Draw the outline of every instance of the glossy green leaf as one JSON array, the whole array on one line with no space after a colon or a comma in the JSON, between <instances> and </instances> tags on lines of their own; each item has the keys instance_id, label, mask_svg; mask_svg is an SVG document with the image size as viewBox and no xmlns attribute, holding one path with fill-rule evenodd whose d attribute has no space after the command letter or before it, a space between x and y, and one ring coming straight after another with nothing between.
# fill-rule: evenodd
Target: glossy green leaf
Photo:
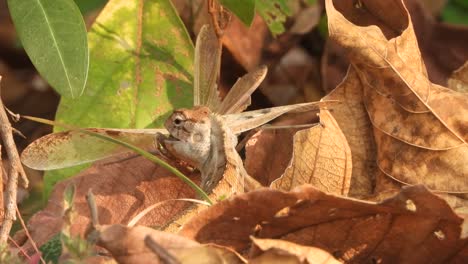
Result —
<instances>
[{"instance_id":1,"label":"glossy green leaf","mask_svg":"<svg viewBox=\"0 0 468 264\"><path fill-rule=\"evenodd\" d=\"M86 82L88 70L88 48L85 24L78 8L72 0L8 0L8 7L23 46L35 67L51 86L63 96L70 97L78 97L83 91Z\"/></svg>"},{"instance_id":2,"label":"glossy green leaf","mask_svg":"<svg viewBox=\"0 0 468 264\"><path fill-rule=\"evenodd\" d=\"M193 105L193 44L174 8L169 0L138 1L112 0L105 7L88 33L91 63L86 90L82 96L76 100L62 98L56 117L59 122L81 127L145 128L160 128L174 108L189 107ZM45 179L45 190L47 194L56 182L75 174L76 170L69 169L47 172Z\"/></svg>"},{"instance_id":3,"label":"glossy green leaf","mask_svg":"<svg viewBox=\"0 0 468 264\"><path fill-rule=\"evenodd\" d=\"M255 13L255 0L220 0L220 3L227 8L239 18L245 25L250 26L253 20Z\"/></svg>"},{"instance_id":4,"label":"glossy green leaf","mask_svg":"<svg viewBox=\"0 0 468 264\"><path fill-rule=\"evenodd\" d=\"M283 25L286 20L287 16L291 16L291 11L288 5L288 0L256 0L256 8L259 13L265 21L273 35L277 35L283 33L285 30L284 25Z\"/></svg>"}]
</instances>

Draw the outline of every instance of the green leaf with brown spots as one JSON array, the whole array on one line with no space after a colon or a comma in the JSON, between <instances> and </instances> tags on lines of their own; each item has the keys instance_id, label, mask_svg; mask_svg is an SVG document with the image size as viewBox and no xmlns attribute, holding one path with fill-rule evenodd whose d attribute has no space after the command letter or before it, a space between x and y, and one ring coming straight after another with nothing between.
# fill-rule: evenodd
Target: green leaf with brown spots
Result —
<instances>
[{"instance_id":1,"label":"green leaf with brown spots","mask_svg":"<svg viewBox=\"0 0 468 264\"><path fill-rule=\"evenodd\" d=\"M141 1L111 0L105 7L88 33L90 52L90 70L86 90L82 96L74 101L63 97L56 115L56 121L82 127L145 128L154 128L161 127L164 121L174 108L189 107L193 104L192 78L193 66L193 45L185 28L169 0ZM49 191L55 182L76 174L68 169L67 173L55 171L46 175L45 192Z\"/></svg>"},{"instance_id":2,"label":"green leaf with brown spots","mask_svg":"<svg viewBox=\"0 0 468 264\"><path fill-rule=\"evenodd\" d=\"M267 24L270 30L274 36L281 34L285 31L284 24L288 16L292 14L290 7L288 5L288 1L284 0L256 0L256 9L265 21Z\"/></svg>"}]
</instances>

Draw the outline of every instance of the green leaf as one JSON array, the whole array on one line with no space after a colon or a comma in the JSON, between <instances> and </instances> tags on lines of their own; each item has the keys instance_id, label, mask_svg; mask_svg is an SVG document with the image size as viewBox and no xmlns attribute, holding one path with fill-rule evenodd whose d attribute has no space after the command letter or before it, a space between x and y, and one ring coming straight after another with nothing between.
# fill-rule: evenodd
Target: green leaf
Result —
<instances>
[{"instance_id":1,"label":"green leaf","mask_svg":"<svg viewBox=\"0 0 468 264\"><path fill-rule=\"evenodd\" d=\"M460 0L458 1L449 1L445 7L442 11L441 16L443 21L448 23L464 25L468 25L468 1L464 0Z\"/></svg>"},{"instance_id":2,"label":"green leaf","mask_svg":"<svg viewBox=\"0 0 468 264\"><path fill-rule=\"evenodd\" d=\"M57 264L60 256L62 252L61 234L59 232L55 235L49 240L39 248L39 249L42 254L43 259L48 263L52 263Z\"/></svg>"},{"instance_id":3,"label":"green leaf","mask_svg":"<svg viewBox=\"0 0 468 264\"><path fill-rule=\"evenodd\" d=\"M73 100L61 98L55 121L80 127L144 128L161 127L174 108L191 107L193 103L193 60L194 48L187 32L170 1L169 0L143 1L111 0L105 7L88 33L91 63L86 90L80 98ZM66 169L46 173L45 182L45 192L48 193L57 181L71 176L80 170Z\"/></svg>"},{"instance_id":4,"label":"green leaf","mask_svg":"<svg viewBox=\"0 0 468 264\"><path fill-rule=\"evenodd\" d=\"M239 18L245 25L250 26L253 20L255 13L255 0L220 0L220 3L227 8Z\"/></svg>"},{"instance_id":5,"label":"green leaf","mask_svg":"<svg viewBox=\"0 0 468 264\"><path fill-rule=\"evenodd\" d=\"M70 97L77 97L82 93L86 83L89 62L88 57L88 48L85 24L78 8L72 0L8 0L8 7L23 46L35 67L39 72L49 83L58 92L63 96Z\"/></svg>"},{"instance_id":6,"label":"green leaf","mask_svg":"<svg viewBox=\"0 0 468 264\"><path fill-rule=\"evenodd\" d=\"M264 19L273 35L275 36L284 32L285 30L284 25L283 25L286 20L287 16L291 16L291 11L287 4L287 0L256 0L256 8L259 13Z\"/></svg>"},{"instance_id":7,"label":"green leaf","mask_svg":"<svg viewBox=\"0 0 468 264\"><path fill-rule=\"evenodd\" d=\"M74 0L75 3L78 7L83 15L87 14L89 12L97 10L100 8L102 8L107 2L107 0L85 0L87 1L81 0Z\"/></svg>"}]
</instances>

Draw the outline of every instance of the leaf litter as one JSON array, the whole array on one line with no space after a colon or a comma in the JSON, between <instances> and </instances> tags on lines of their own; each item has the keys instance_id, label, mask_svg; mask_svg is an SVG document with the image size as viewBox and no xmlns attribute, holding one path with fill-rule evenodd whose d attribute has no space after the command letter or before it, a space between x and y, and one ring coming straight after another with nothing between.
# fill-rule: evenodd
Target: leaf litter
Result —
<instances>
[{"instance_id":1,"label":"leaf litter","mask_svg":"<svg viewBox=\"0 0 468 264\"><path fill-rule=\"evenodd\" d=\"M454 91L431 82L426 64L418 44L410 15L413 1L358 1L362 5L355 6L352 1L336 1L326 0L330 39L342 47L351 64L343 81L322 100L340 100L340 104L320 110L320 125L297 132L275 132L274 136L262 130L248 142L246 168L260 183L270 187L239 195L218 203L190 219L176 235L159 232L155 241L167 236L197 248L199 254L208 259L217 258L220 253L200 253L201 244L213 244L237 250L243 258L231 252L228 264L248 259L255 263L291 258L297 262L361 263L367 261L409 263L458 263L468 260L465 193L468 189L467 113L468 106L466 94L460 92L463 68L453 74L449 85ZM89 212L84 201L85 192L92 187L102 212L100 221L108 225L104 231L112 230L110 240L102 239L111 254L114 250L107 242L126 241L117 253L129 249L135 240L142 249L145 235L155 230L140 226L134 227L139 238L133 238L133 229L122 225L145 208L155 203L170 199L195 197L193 191L163 170L138 157L139 163L131 160L106 166L95 166L69 180L77 184L76 205L79 219L71 227L72 232L83 235L89 222ZM57 185L46 209L33 217L29 222L33 238L40 244L48 240L54 232L60 230L60 195L67 181ZM140 223L146 226L161 226L185 206L175 203L149 213ZM286 151L274 156L271 141ZM184 254L171 252L179 257ZM126 232L116 238L112 236Z\"/></svg>"}]
</instances>

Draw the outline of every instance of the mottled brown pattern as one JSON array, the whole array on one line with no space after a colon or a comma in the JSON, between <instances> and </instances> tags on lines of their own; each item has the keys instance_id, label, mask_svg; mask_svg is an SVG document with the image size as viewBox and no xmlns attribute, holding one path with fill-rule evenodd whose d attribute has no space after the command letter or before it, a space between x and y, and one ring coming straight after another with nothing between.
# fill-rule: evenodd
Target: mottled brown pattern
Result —
<instances>
[{"instance_id":1,"label":"mottled brown pattern","mask_svg":"<svg viewBox=\"0 0 468 264\"><path fill-rule=\"evenodd\" d=\"M400 1L359 1L360 5L354 6L344 1L326 0L330 37L348 51L351 64L358 76L363 94L362 99L372 125L377 149L379 167L386 175L403 184L426 184L430 189L451 193L468 192L468 147L467 143L468 133L468 95L450 90L432 83L429 78L417 41L410 16ZM438 52L443 54L443 49Z\"/></svg>"},{"instance_id":2,"label":"mottled brown pattern","mask_svg":"<svg viewBox=\"0 0 468 264\"><path fill-rule=\"evenodd\" d=\"M464 263L468 256L468 241L462 229L463 219L455 214L445 201L430 192L422 186L414 186L402 189L397 195L378 204L334 196L318 191L308 184L288 193L270 189L263 189L238 196L233 199L224 201L202 212L183 227L180 233L201 243L213 243L234 248L242 253L249 250L251 243L249 236L253 235L259 238L269 238L280 239L307 246L318 247L332 253L334 257L346 263Z\"/></svg>"}]
</instances>

